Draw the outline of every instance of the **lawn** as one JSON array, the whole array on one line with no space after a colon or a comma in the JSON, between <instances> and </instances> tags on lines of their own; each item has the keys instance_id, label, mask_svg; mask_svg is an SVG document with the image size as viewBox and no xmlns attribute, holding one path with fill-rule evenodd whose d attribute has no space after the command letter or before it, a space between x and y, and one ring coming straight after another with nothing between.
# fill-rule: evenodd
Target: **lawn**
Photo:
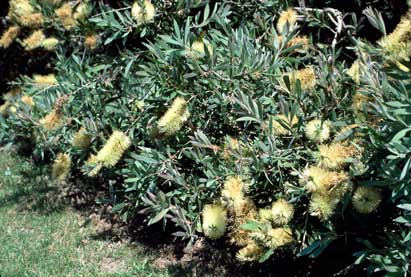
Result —
<instances>
[{"instance_id":1,"label":"lawn","mask_svg":"<svg viewBox=\"0 0 411 277\"><path fill-rule=\"evenodd\" d=\"M0 276L127 276L165 276L169 275L149 266L152 255L142 246L134 243L116 242L110 239L97 236L94 226L76 211L66 205L62 204L52 197L55 187L47 176L48 168L34 165L31 161L9 152L0 151Z\"/></svg>"}]
</instances>

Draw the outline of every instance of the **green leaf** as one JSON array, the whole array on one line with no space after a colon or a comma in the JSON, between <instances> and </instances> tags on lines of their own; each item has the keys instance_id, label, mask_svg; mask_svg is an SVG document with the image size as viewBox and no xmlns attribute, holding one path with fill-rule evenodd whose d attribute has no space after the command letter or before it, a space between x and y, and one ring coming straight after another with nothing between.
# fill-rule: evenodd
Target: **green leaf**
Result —
<instances>
[{"instance_id":1,"label":"green leaf","mask_svg":"<svg viewBox=\"0 0 411 277\"><path fill-rule=\"evenodd\" d=\"M274 249L270 249L263 254L265 255L262 255L259 259L259 263L263 263L264 262L270 258L274 252Z\"/></svg>"},{"instance_id":2,"label":"green leaf","mask_svg":"<svg viewBox=\"0 0 411 277\"><path fill-rule=\"evenodd\" d=\"M260 228L260 224L256 222L252 221L247 221L247 223L241 225L240 228L245 229L243 230L253 231L258 230Z\"/></svg>"},{"instance_id":3,"label":"green leaf","mask_svg":"<svg viewBox=\"0 0 411 277\"><path fill-rule=\"evenodd\" d=\"M159 221L165 217L169 210L169 208L168 208L166 209L165 209L159 212L156 216L149 220L148 225L151 225Z\"/></svg>"},{"instance_id":4,"label":"green leaf","mask_svg":"<svg viewBox=\"0 0 411 277\"><path fill-rule=\"evenodd\" d=\"M315 258L319 256L329 245L331 242L335 240L335 238L324 238L326 239L316 240L310 245L302 250L298 255L299 256L304 256L308 255L311 258Z\"/></svg>"}]
</instances>

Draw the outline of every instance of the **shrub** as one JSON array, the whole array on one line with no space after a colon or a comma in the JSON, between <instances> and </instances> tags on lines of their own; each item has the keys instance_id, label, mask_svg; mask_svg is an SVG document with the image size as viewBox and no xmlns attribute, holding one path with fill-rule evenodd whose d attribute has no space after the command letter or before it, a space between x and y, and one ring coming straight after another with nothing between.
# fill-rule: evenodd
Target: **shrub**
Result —
<instances>
[{"instance_id":1,"label":"shrub","mask_svg":"<svg viewBox=\"0 0 411 277\"><path fill-rule=\"evenodd\" d=\"M170 4L163 1L125 1L116 9L106 4L94 5L88 2L73 6L68 2L10 0L10 22L29 36L21 42L26 51L41 48L56 52L53 74L22 76L11 84L21 90L6 94L0 117L2 128L0 139L3 143L24 138L34 144L33 155L56 157L52 174L65 179L71 167L71 179L94 178L97 183L110 183L114 207L126 221L139 211L146 214L148 224L173 222L179 229L175 234L192 244L202 232L212 240L224 236L238 249L237 258L243 262L264 261L285 251L300 256L318 257L327 246L338 239L370 241L383 231L367 232L371 225L392 226L388 213L395 213L389 206L408 197L411 162L409 155L409 69L409 53L403 53L403 45L409 43L408 31L401 28L408 20L407 16L391 35L385 36L375 45L353 36L359 25L356 15L346 16L334 9L308 9L287 7L276 1L227 5L224 1L208 4L198 1L179 1ZM358 58L349 70L341 41L349 41ZM377 10L368 9L365 13L372 25L385 32L384 24ZM333 30L326 42L314 34L309 37L303 35L306 26L320 30ZM23 24L21 17L26 15L44 18L42 27ZM8 42L17 29L9 29L2 37L2 47L10 47ZM377 258L368 250L360 256L368 258L374 265ZM13 5L19 2L25 7L22 12ZM398 270L409 270L405 265Z\"/></svg>"}]
</instances>

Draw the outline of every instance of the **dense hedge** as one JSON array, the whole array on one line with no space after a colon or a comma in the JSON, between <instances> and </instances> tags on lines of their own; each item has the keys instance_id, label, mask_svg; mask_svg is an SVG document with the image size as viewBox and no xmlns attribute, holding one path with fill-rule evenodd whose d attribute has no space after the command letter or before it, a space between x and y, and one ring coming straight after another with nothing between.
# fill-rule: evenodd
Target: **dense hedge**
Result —
<instances>
[{"instance_id":1,"label":"dense hedge","mask_svg":"<svg viewBox=\"0 0 411 277\"><path fill-rule=\"evenodd\" d=\"M138 213L146 214L147 224L175 225L174 234L191 245L202 236L232 244L238 260L245 263L270 263L276 258L296 256L322 259L325 248L343 244L350 254L358 257L351 267L367 268L370 273L384 270L395 276L409 272L410 248L410 124L410 13L405 14L394 30L401 14L391 12L393 7L405 10L405 2L377 6L383 13L369 7L362 13L344 13L334 8L307 1L306 8L281 1L216 1L210 4L203 1L123 1L115 7L108 3L12 0L0 44L7 55L16 56L19 77L11 81L0 110L1 144L25 142L36 159L52 164L52 177L59 183L76 179L87 179L95 182L95 188L108 187L112 196L110 201L126 222ZM382 38L360 32L363 26ZM31 56L26 66L21 66L26 56ZM362 10L364 2L353 6Z\"/></svg>"}]
</instances>

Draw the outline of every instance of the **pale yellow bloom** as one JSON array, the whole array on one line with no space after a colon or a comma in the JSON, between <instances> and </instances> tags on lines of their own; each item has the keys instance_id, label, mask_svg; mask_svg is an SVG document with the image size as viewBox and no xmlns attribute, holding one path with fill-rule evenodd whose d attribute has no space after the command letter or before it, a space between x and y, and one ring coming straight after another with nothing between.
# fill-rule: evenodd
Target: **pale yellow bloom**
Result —
<instances>
[{"instance_id":1,"label":"pale yellow bloom","mask_svg":"<svg viewBox=\"0 0 411 277\"><path fill-rule=\"evenodd\" d=\"M288 23L289 29L292 30L295 28L295 23L296 25L298 15L296 11L292 8L290 8L285 11L282 11L279 18L277 22L277 30L278 32L282 32L283 29L286 24Z\"/></svg>"},{"instance_id":2,"label":"pale yellow bloom","mask_svg":"<svg viewBox=\"0 0 411 277\"><path fill-rule=\"evenodd\" d=\"M112 167L116 165L120 160L125 151L131 146L131 140L123 132L119 131L114 131L101 150L97 154L96 158L98 162L107 167Z\"/></svg>"},{"instance_id":3,"label":"pale yellow bloom","mask_svg":"<svg viewBox=\"0 0 411 277\"><path fill-rule=\"evenodd\" d=\"M47 50L51 51L55 50L58 44L59 44L59 40L57 38L51 37L49 38L44 39L41 45L41 46Z\"/></svg>"},{"instance_id":4,"label":"pale yellow bloom","mask_svg":"<svg viewBox=\"0 0 411 277\"><path fill-rule=\"evenodd\" d=\"M71 163L71 159L69 155L60 153L61 154L58 154L53 164L52 169L52 176L54 180L60 181L65 180L70 171Z\"/></svg>"},{"instance_id":5,"label":"pale yellow bloom","mask_svg":"<svg viewBox=\"0 0 411 277\"><path fill-rule=\"evenodd\" d=\"M339 185L348 181L350 177L344 172L336 172L327 170L317 166L313 166L304 170L304 171L300 180L301 184L305 185L306 188L311 192L320 192L325 193L329 191Z\"/></svg>"},{"instance_id":6,"label":"pale yellow bloom","mask_svg":"<svg viewBox=\"0 0 411 277\"><path fill-rule=\"evenodd\" d=\"M258 210L259 218L262 222L271 221L272 221L273 217L273 215L271 209L267 208L263 209L260 209Z\"/></svg>"},{"instance_id":7,"label":"pale yellow bloom","mask_svg":"<svg viewBox=\"0 0 411 277\"><path fill-rule=\"evenodd\" d=\"M55 10L55 14L56 14L59 20L65 29L68 30L72 29L77 24L76 21L73 16L73 10L71 5L69 4L71 3L67 3Z\"/></svg>"},{"instance_id":8,"label":"pale yellow bloom","mask_svg":"<svg viewBox=\"0 0 411 277\"><path fill-rule=\"evenodd\" d=\"M31 107L34 106L34 102L32 97L30 96L25 95L21 97L21 101L26 104L26 105Z\"/></svg>"},{"instance_id":9,"label":"pale yellow bloom","mask_svg":"<svg viewBox=\"0 0 411 277\"><path fill-rule=\"evenodd\" d=\"M49 131L53 131L61 127L64 123L64 118L60 111L52 110L51 112L41 119L40 120L40 125L45 129Z\"/></svg>"},{"instance_id":10,"label":"pale yellow bloom","mask_svg":"<svg viewBox=\"0 0 411 277\"><path fill-rule=\"evenodd\" d=\"M378 42L384 52L386 57L390 59L397 60L406 60L408 61L411 55L411 12L409 12L404 16L403 16L393 32L388 35L384 37Z\"/></svg>"},{"instance_id":11,"label":"pale yellow bloom","mask_svg":"<svg viewBox=\"0 0 411 277\"><path fill-rule=\"evenodd\" d=\"M296 83L297 79L298 80L300 81L301 89L304 91L310 91L314 89L317 83L317 79L315 71L313 67L308 67L303 69L295 71L289 74L290 80L292 87L294 87Z\"/></svg>"},{"instance_id":12,"label":"pale yellow bloom","mask_svg":"<svg viewBox=\"0 0 411 277\"><path fill-rule=\"evenodd\" d=\"M340 142L336 142L326 145L320 145L319 147L320 165L330 169L339 169L347 164L349 158L357 157L362 153L355 146L351 145L344 145Z\"/></svg>"},{"instance_id":13,"label":"pale yellow bloom","mask_svg":"<svg viewBox=\"0 0 411 277\"><path fill-rule=\"evenodd\" d=\"M360 81L361 65L359 60L355 60L357 61L354 61L350 68L348 69L347 73L352 79L357 85L358 83L359 85Z\"/></svg>"},{"instance_id":14,"label":"pale yellow bloom","mask_svg":"<svg viewBox=\"0 0 411 277\"><path fill-rule=\"evenodd\" d=\"M234 223L233 221L229 234L228 232L229 241L231 244L239 246L244 246L248 244L250 240L249 235L249 231L245 230L246 229L241 228L241 226L249 221L256 221L257 217L257 213L255 209L255 206L250 206L248 210L243 212L244 213L237 215L237 213L234 217Z\"/></svg>"},{"instance_id":15,"label":"pale yellow bloom","mask_svg":"<svg viewBox=\"0 0 411 277\"><path fill-rule=\"evenodd\" d=\"M8 48L17 37L19 35L20 31L20 27L18 26L11 26L4 32L0 39L0 47L4 48Z\"/></svg>"},{"instance_id":16,"label":"pale yellow bloom","mask_svg":"<svg viewBox=\"0 0 411 277\"><path fill-rule=\"evenodd\" d=\"M11 107L10 101L8 101L4 102L1 106L0 104L0 114L3 116L7 116L9 111L10 105Z\"/></svg>"},{"instance_id":17,"label":"pale yellow bloom","mask_svg":"<svg viewBox=\"0 0 411 277\"><path fill-rule=\"evenodd\" d=\"M254 242L251 241L243 248L238 251L236 255L236 259L241 262L249 262L258 261L261 256L263 253L263 248L258 245Z\"/></svg>"},{"instance_id":18,"label":"pale yellow bloom","mask_svg":"<svg viewBox=\"0 0 411 277\"><path fill-rule=\"evenodd\" d=\"M292 231L290 228L286 227L281 227L279 228L271 228L267 233L268 241L266 242L266 246L273 249L277 249L278 248L294 242L295 241L292 235Z\"/></svg>"},{"instance_id":19,"label":"pale yellow bloom","mask_svg":"<svg viewBox=\"0 0 411 277\"><path fill-rule=\"evenodd\" d=\"M49 86L57 84L57 81L54 74L42 75L34 74L33 76L33 80L35 83L36 84L42 86Z\"/></svg>"},{"instance_id":20,"label":"pale yellow bloom","mask_svg":"<svg viewBox=\"0 0 411 277\"><path fill-rule=\"evenodd\" d=\"M18 19L23 16L32 14L34 13L34 9L29 0L10 0L9 3L9 16L15 19Z\"/></svg>"},{"instance_id":21,"label":"pale yellow bloom","mask_svg":"<svg viewBox=\"0 0 411 277\"><path fill-rule=\"evenodd\" d=\"M255 207L251 200L245 197L245 193L247 189L247 185L243 182L242 178L237 176L238 177L229 177L224 184L223 190L221 191L222 199L227 202L230 208L236 215L240 215L246 213L251 209Z\"/></svg>"},{"instance_id":22,"label":"pale yellow bloom","mask_svg":"<svg viewBox=\"0 0 411 277\"><path fill-rule=\"evenodd\" d=\"M309 121L304 130L306 137L313 142L319 143L323 143L325 141L329 139L331 131L331 122L327 120L323 121L319 119L315 119L313 120Z\"/></svg>"},{"instance_id":23,"label":"pale yellow bloom","mask_svg":"<svg viewBox=\"0 0 411 277\"><path fill-rule=\"evenodd\" d=\"M275 224L280 226L285 225L289 223L293 217L294 213L294 207L285 200L283 199L278 199L277 201L273 203L271 209L272 215L272 219Z\"/></svg>"},{"instance_id":24,"label":"pale yellow bloom","mask_svg":"<svg viewBox=\"0 0 411 277\"><path fill-rule=\"evenodd\" d=\"M211 44L206 41L201 40L197 40L193 42L190 49L189 48L189 52L188 56L194 59L198 59L206 55L206 49L205 51L206 47L208 51L211 56L213 53L213 49L211 45Z\"/></svg>"},{"instance_id":25,"label":"pale yellow bloom","mask_svg":"<svg viewBox=\"0 0 411 277\"><path fill-rule=\"evenodd\" d=\"M45 38L46 38L42 30L39 30L35 31L28 37L24 39L22 43L25 48L25 50L29 51L37 48L42 46L42 44Z\"/></svg>"},{"instance_id":26,"label":"pale yellow bloom","mask_svg":"<svg viewBox=\"0 0 411 277\"><path fill-rule=\"evenodd\" d=\"M170 136L176 134L180 130L183 125L188 119L190 115L187 107L187 103L182 97L177 97L173 102L171 106L163 116L159 119L158 124L159 131L164 134Z\"/></svg>"},{"instance_id":27,"label":"pale yellow bloom","mask_svg":"<svg viewBox=\"0 0 411 277\"><path fill-rule=\"evenodd\" d=\"M364 214L368 214L376 210L381 202L382 201L382 197L380 191L375 188L362 186L359 186L355 191L352 198L352 203L355 209L360 213Z\"/></svg>"},{"instance_id":28,"label":"pale yellow bloom","mask_svg":"<svg viewBox=\"0 0 411 277\"><path fill-rule=\"evenodd\" d=\"M40 26L44 23L44 18L42 14L40 13L34 13L32 14L24 15L19 18L18 20L21 25L26 27L30 27L32 28Z\"/></svg>"},{"instance_id":29,"label":"pale yellow bloom","mask_svg":"<svg viewBox=\"0 0 411 277\"><path fill-rule=\"evenodd\" d=\"M86 36L84 43L84 46L89 49L92 50L96 49L97 48L98 38L95 34L91 34L91 35Z\"/></svg>"},{"instance_id":30,"label":"pale yellow bloom","mask_svg":"<svg viewBox=\"0 0 411 277\"><path fill-rule=\"evenodd\" d=\"M155 6L148 0L145 0L142 8L137 1L133 4L131 12L132 17L136 20L137 24L145 24L154 21L155 16L156 12Z\"/></svg>"},{"instance_id":31,"label":"pale yellow bloom","mask_svg":"<svg viewBox=\"0 0 411 277\"><path fill-rule=\"evenodd\" d=\"M89 1L84 1L77 6L73 15L73 19L76 21L84 21L89 15L91 11L91 8L88 2Z\"/></svg>"},{"instance_id":32,"label":"pale yellow bloom","mask_svg":"<svg viewBox=\"0 0 411 277\"><path fill-rule=\"evenodd\" d=\"M206 237L213 239L218 239L224 235L227 224L227 213L225 209L221 205L217 204L206 204L203 209L202 216L203 214L203 231Z\"/></svg>"},{"instance_id":33,"label":"pale yellow bloom","mask_svg":"<svg viewBox=\"0 0 411 277\"><path fill-rule=\"evenodd\" d=\"M319 218L324 221L329 219L335 212L335 210L340 200L336 198L331 195L323 193L316 193L318 192L311 194L311 199L309 205L309 210L311 215Z\"/></svg>"},{"instance_id":34,"label":"pale yellow bloom","mask_svg":"<svg viewBox=\"0 0 411 277\"><path fill-rule=\"evenodd\" d=\"M372 98L363 94L359 92L354 93L353 102L352 106L354 111L357 112L357 113L366 111L367 108L369 104L370 103L372 102Z\"/></svg>"},{"instance_id":35,"label":"pale yellow bloom","mask_svg":"<svg viewBox=\"0 0 411 277\"><path fill-rule=\"evenodd\" d=\"M88 148L91 142L91 135L87 133L87 130L83 127L81 127L74 135L72 141L72 146L76 148L79 148L84 150Z\"/></svg>"}]
</instances>

